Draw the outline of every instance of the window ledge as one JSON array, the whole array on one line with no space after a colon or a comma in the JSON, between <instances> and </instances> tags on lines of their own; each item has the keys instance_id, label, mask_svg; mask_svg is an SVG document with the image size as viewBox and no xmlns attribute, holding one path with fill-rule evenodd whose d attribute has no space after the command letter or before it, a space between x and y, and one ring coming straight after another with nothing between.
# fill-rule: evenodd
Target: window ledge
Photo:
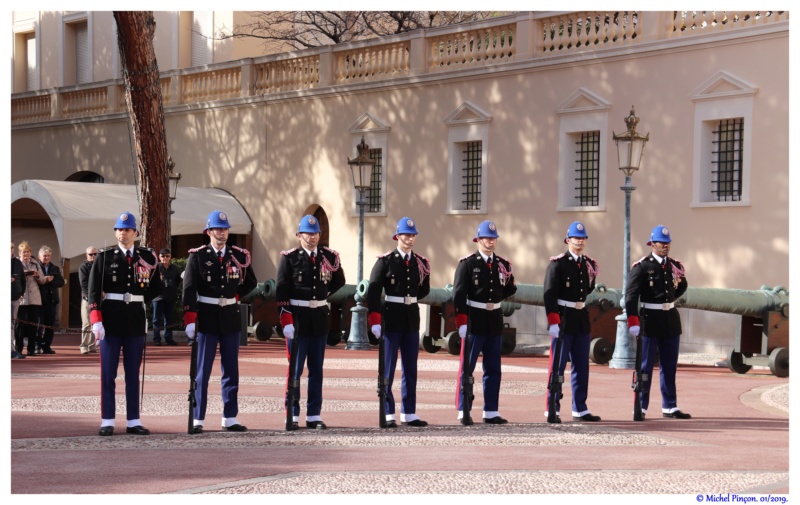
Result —
<instances>
[{"instance_id":1,"label":"window ledge","mask_svg":"<svg viewBox=\"0 0 800 505\"><path fill-rule=\"evenodd\" d=\"M485 209L477 210L462 210L446 209L446 215L472 215L489 214Z\"/></svg>"},{"instance_id":2,"label":"window ledge","mask_svg":"<svg viewBox=\"0 0 800 505\"><path fill-rule=\"evenodd\" d=\"M748 200L743 201L717 202L692 202L690 206L693 208L708 208L731 207L750 207L752 203Z\"/></svg>"},{"instance_id":3,"label":"window ledge","mask_svg":"<svg viewBox=\"0 0 800 505\"><path fill-rule=\"evenodd\" d=\"M604 212L607 210L605 205L600 205L598 206L580 206L572 207L558 206L556 209L557 212Z\"/></svg>"}]
</instances>

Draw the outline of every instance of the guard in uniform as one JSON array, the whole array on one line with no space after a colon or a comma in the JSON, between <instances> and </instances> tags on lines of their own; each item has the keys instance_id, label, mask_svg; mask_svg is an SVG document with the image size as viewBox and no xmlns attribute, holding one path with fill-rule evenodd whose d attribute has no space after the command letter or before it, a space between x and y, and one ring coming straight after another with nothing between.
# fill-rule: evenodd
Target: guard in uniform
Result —
<instances>
[{"instance_id":1,"label":"guard in uniform","mask_svg":"<svg viewBox=\"0 0 800 505\"><path fill-rule=\"evenodd\" d=\"M184 321L186 334L191 339L197 337L196 405L194 411L194 433L202 433L206 414L208 386L218 344L221 364L221 392L223 407L221 425L224 431L243 432L248 429L237 420L239 375L238 366L239 343L241 330L241 317L238 299L252 291L258 284L251 265L250 251L227 244L230 226L227 215L217 209L209 214L204 232L210 236L210 244L190 250L184 274L183 289Z\"/></svg>"},{"instance_id":2,"label":"guard in uniform","mask_svg":"<svg viewBox=\"0 0 800 505\"><path fill-rule=\"evenodd\" d=\"M484 221L478 227L473 242L478 242L478 250L474 253L461 258L455 272L453 292L457 326L460 337L464 339L467 333L467 324L470 323L471 352L469 358L470 372L474 371L478 357L482 353L484 403L483 412L483 422L490 424L506 424L507 420L501 417L499 411L499 395L501 380L501 357L503 322L501 302L515 293L517 289L510 262L494 253L498 236L496 225L489 221ZM463 393L458 392L458 418L464 424L469 424L463 416ZM461 377L459 373L458 384L461 384Z\"/></svg>"},{"instance_id":3,"label":"guard in uniform","mask_svg":"<svg viewBox=\"0 0 800 505\"><path fill-rule=\"evenodd\" d=\"M418 300L427 296L430 291L430 264L428 259L412 251L418 232L413 220L408 217L404 217L398 221L394 238L399 243L396 249L379 256L371 272L367 297L369 314L368 320L372 333L378 338L385 338L384 353L386 388L386 415L387 427L396 428L394 397L391 390L397 363L398 348L402 359L401 408L401 424L422 428L428 424L416 415L416 392L420 321ZM385 292L385 301L381 304L381 293Z\"/></svg>"},{"instance_id":4,"label":"guard in uniform","mask_svg":"<svg viewBox=\"0 0 800 505\"><path fill-rule=\"evenodd\" d=\"M319 224L314 216L306 215L301 220L296 235L300 241L300 247L281 252L276 284L276 298L287 347L287 355L290 356L292 338L298 338L297 361L295 365L295 379L299 380L303 372L304 362L308 361L308 380L306 428L325 429L326 425L321 418L323 369L324 354L329 330L329 310L326 299L345 285L345 278L338 253L326 247L318 247L320 232ZM299 419L299 398L292 407L295 424Z\"/></svg>"},{"instance_id":5,"label":"guard in uniform","mask_svg":"<svg viewBox=\"0 0 800 505\"><path fill-rule=\"evenodd\" d=\"M152 249L135 246L135 240L138 235L135 216L128 212L118 215L114 228L118 245L102 250L97 256L91 267L88 286L88 304L93 334L100 349L101 367L101 410L102 420L99 436L112 436L115 424L115 385L121 350L125 377L127 425L126 432L138 435L149 435L149 430L142 426L139 416L139 368L143 357L147 327L145 305L162 292L162 281L156 269L158 261Z\"/></svg>"},{"instance_id":6,"label":"guard in uniform","mask_svg":"<svg viewBox=\"0 0 800 505\"><path fill-rule=\"evenodd\" d=\"M591 331L588 311L585 307L586 298L594 289L599 269L597 262L583 253L588 236L584 224L576 221L569 226L564 242L569 245L567 251L551 258L545 274L543 296L551 340L550 355L550 367L552 371L556 338L562 338L562 350L558 367L558 375L563 376L568 356L571 362L572 410L573 420L580 421L596 422L602 419L598 416L591 414L586 404L588 393L589 371L589 352L591 337ZM545 417L548 413L549 395L554 393L548 391L545 400ZM555 400L557 408L560 409L560 395ZM561 423L559 411L554 422Z\"/></svg>"},{"instance_id":7,"label":"guard in uniform","mask_svg":"<svg viewBox=\"0 0 800 505\"><path fill-rule=\"evenodd\" d=\"M688 419L692 416L680 410L677 405L676 377L680 338L682 331L680 316L675 306L675 300L685 292L688 286L683 265L669 255L672 240L668 228L659 224L652 231L647 245L651 246L653 252L631 265L625 292L625 305L631 336L638 337L641 330L642 360L642 372L651 378L657 349L660 357L660 386L662 398L662 415L667 418ZM647 413L651 380L648 378L640 395L642 413Z\"/></svg>"}]
</instances>

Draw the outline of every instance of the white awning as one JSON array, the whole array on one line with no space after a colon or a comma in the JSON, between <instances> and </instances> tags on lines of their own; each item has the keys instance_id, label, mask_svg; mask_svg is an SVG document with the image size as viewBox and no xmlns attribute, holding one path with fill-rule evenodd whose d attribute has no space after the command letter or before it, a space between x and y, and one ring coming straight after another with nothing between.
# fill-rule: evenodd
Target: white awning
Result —
<instances>
[{"instance_id":1,"label":"white awning","mask_svg":"<svg viewBox=\"0 0 800 505\"><path fill-rule=\"evenodd\" d=\"M22 180L11 185L12 220L31 221L49 218L54 228L62 258L71 258L83 255L87 246L106 243L114 240L113 228L117 215L127 211L137 216L137 224L141 222L135 186L126 185L38 180ZM203 233L208 214L215 210L223 211L229 216L232 234L249 234L252 229L252 222L244 209L235 198L223 189L179 187L176 199L172 205L171 232L173 236ZM24 199L34 200L38 206L23 203ZM42 208L46 213L46 217L41 213Z\"/></svg>"}]
</instances>

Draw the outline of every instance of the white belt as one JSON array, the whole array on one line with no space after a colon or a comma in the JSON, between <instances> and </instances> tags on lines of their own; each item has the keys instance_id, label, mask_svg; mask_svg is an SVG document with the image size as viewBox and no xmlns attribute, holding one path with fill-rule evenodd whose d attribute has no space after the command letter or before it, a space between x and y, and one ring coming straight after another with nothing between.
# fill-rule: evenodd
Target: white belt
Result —
<instances>
[{"instance_id":1,"label":"white belt","mask_svg":"<svg viewBox=\"0 0 800 505\"><path fill-rule=\"evenodd\" d=\"M136 302L144 302L144 295L133 295L129 293L120 294L120 293L105 293L105 299L110 300L124 301L125 303Z\"/></svg>"},{"instance_id":2,"label":"white belt","mask_svg":"<svg viewBox=\"0 0 800 505\"><path fill-rule=\"evenodd\" d=\"M474 301L467 299L467 305L473 307L477 308L491 311L492 310L497 310L501 308L501 303L483 303Z\"/></svg>"},{"instance_id":3,"label":"white belt","mask_svg":"<svg viewBox=\"0 0 800 505\"><path fill-rule=\"evenodd\" d=\"M328 303L324 300L300 300L290 299L290 304L296 306L314 308L325 306Z\"/></svg>"},{"instance_id":4,"label":"white belt","mask_svg":"<svg viewBox=\"0 0 800 505\"><path fill-rule=\"evenodd\" d=\"M579 309L583 309L585 306L585 302L572 302L564 300L558 299L557 301L558 305L559 305L571 308Z\"/></svg>"},{"instance_id":5,"label":"white belt","mask_svg":"<svg viewBox=\"0 0 800 505\"><path fill-rule=\"evenodd\" d=\"M398 303L408 305L412 304L417 303L417 298L410 296L403 297L389 296L385 296L385 301L394 303Z\"/></svg>"},{"instance_id":6,"label":"white belt","mask_svg":"<svg viewBox=\"0 0 800 505\"><path fill-rule=\"evenodd\" d=\"M675 307L674 301L669 303L658 304L646 303L641 303L641 307L648 309L655 310L669 310Z\"/></svg>"},{"instance_id":7,"label":"white belt","mask_svg":"<svg viewBox=\"0 0 800 505\"><path fill-rule=\"evenodd\" d=\"M237 302L236 298L225 298L221 297L217 298L212 297L198 296L197 298L198 302L214 305L224 306L236 304Z\"/></svg>"}]
</instances>

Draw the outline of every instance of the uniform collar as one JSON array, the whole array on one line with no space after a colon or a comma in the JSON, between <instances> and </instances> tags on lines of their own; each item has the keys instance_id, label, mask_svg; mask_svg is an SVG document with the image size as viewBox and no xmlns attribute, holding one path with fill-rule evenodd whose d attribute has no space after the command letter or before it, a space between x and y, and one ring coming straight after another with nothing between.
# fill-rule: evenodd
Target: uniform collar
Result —
<instances>
[{"instance_id":1,"label":"uniform collar","mask_svg":"<svg viewBox=\"0 0 800 505\"><path fill-rule=\"evenodd\" d=\"M223 257L224 256L225 256L226 249L225 245L221 250L218 250L211 245L209 243L209 247L213 250L215 255L219 255L217 254L221 252Z\"/></svg>"},{"instance_id":2,"label":"uniform collar","mask_svg":"<svg viewBox=\"0 0 800 505\"><path fill-rule=\"evenodd\" d=\"M652 257L661 265L663 265L666 258L663 258L658 255L654 253L651 253Z\"/></svg>"},{"instance_id":3,"label":"uniform collar","mask_svg":"<svg viewBox=\"0 0 800 505\"><path fill-rule=\"evenodd\" d=\"M581 260L582 256L581 255L577 255L570 250L568 249L567 253L571 255L573 260L577 262Z\"/></svg>"},{"instance_id":4,"label":"uniform collar","mask_svg":"<svg viewBox=\"0 0 800 505\"><path fill-rule=\"evenodd\" d=\"M406 253L407 254L409 255L409 259L411 258L413 251L411 251L408 253L403 252L399 247L396 250L401 257L405 257Z\"/></svg>"},{"instance_id":5,"label":"uniform collar","mask_svg":"<svg viewBox=\"0 0 800 505\"><path fill-rule=\"evenodd\" d=\"M302 249L307 253L309 257L313 254L312 253L317 255L319 254L317 249L316 247L313 251L306 249L307 248L301 246Z\"/></svg>"},{"instance_id":6,"label":"uniform collar","mask_svg":"<svg viewBox=\"0 0 800 505\"><path fill-rule=\"evenodd\" d=\"M128 250L130 250L132 256L134 253L134 248L128 249L127 249L120 245L118 245L119 249L121 250L123 255L127 255Z\"/></svg>"},{"instance_id":7,"label":"uniform collar","mask_svg":"<svg viewBox=\"0 0 800 505\"><path fill-rule=\"evenodd\" d=\"M478 252L482 258L484 262L488 261L489 256L484 254L482 251L478 250ZM494 261L494 255L492 255L492 261Z\"/></svg>"}]
</instances>

